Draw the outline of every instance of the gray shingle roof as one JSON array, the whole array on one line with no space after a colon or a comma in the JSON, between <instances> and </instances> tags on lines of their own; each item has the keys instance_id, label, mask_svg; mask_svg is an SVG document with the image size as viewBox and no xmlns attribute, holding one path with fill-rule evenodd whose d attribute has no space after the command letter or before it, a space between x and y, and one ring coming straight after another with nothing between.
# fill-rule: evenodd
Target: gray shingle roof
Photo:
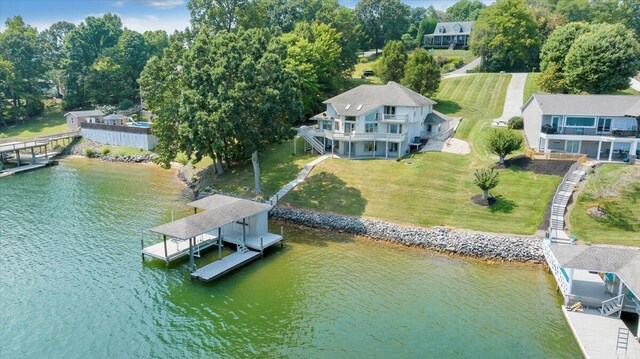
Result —
<instances>
[{"instance_id":1,"label":"gray shingle roof","mask_svg":"<svg viewBox=\"0 0 640 359\"><path fill-rule=\"evenodd\" d=\"M626 111L625 116L636 117L640 117L640 100L637 101L637 102Z\"/></svg>"},{"instance_id":2,"label":"gray shingle roof","mask_svg":"<svg viewBox=\"0 0 640 359\"><path fill-rule=\"evenodd\" d=\"M637 296L640 296L640 248L616 246L596 245L561 245L551 244L550 248L561 267L604 272L616 273L630 290Z\"/></svg>"},{"instance_id":3,"label":"gray shingle roof","mask_svg":"<svg viewBox=\"0 0 640 359\"><path fill-rule=\"evenodd\" d=\"M271 206L267 204L231 197L220 195L215 195L200 200L189 203L190 206L204 209L206 211L174 221L153 228L149 231L171 237L184 240L192 238L223 226L269 210Z\"/></svg>"},{"instance_id":4,"label":"gray shingle roof","mask_svg":"<svg viewBox=\"0 0 640 359\"><path fill-rule=\"evenodd\" d=\"M640 96L618 95L581 95L559 94L534 94L530 100L523 106L523 110L533 101L537 102L541 110L543 115L576 115L625 116L629 110L635 109L640 111L640 105L636 105L640 102Z\"/></svg>"},{"instance_id":5,"label":"gray shingle roof","mask_svg":"<svg viewBox=\"0 0 640 359\"><path fill-rule=\"evenodd\" d=\"M416 107L432 105L436 104L436 102L420 94L390 80L386 85L362 85L338 95L323 102L325 104L331 104L339 115L354 116L364 114L380 106L397 106Z\"/></svg>"},{"instance_id":6,"label":"gray shingle roof","mask_svg":"<svg viewBox=\"0 0 640 359\"><path fill-rule=\"evenodd\" d=\"M128 118L130 117L119 114L111 114L104 117L105 120L109 120L130 119Z\"/></svg>"},{"instance_id":7,"label":"gray shingle roof","mask_svg":"<svg viewBox=\"0 0 640 359\"><path fill-rule=\"evenodd\" d=\"M447 116L439 112L434 110L433 112L428 114L425 120L426 120L427 123L436 124L444 123L445 122L449 122L455 119Z\"/></svg>"},{"instance_id":8,"label":"gray shingle roof","mask_svg":"<svg viewBox=\"0 0 640 359\"><path fill-rule=\"evenodd\" d=\"M76 117L85 117L100 116L104 116L103 112L99 110L90 110L86 111L72 111L65 114L65 116L69 115L70 114Z\"/></svg>"},{"instance_id":9,"label":"gray shingle roof","mask_svg":"<svg viewBox=\"0 0 640 359\"><path fill-rule=\"evenodd\" d=\"M472 32L474 21L461 21L459 22L438 22L434 30L434 33L426 36L459 35L468 35Z\"/></svg>"}]
</instances>

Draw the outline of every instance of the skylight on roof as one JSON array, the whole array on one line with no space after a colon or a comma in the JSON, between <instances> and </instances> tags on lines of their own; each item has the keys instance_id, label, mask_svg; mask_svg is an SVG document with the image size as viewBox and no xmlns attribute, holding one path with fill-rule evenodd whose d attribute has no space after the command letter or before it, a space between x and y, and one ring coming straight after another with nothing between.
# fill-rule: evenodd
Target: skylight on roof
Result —
<instances>
[{"instance_id":1,"label":"skylight on roof","mask_svg":"<svg viewBox=\"0 0 640 359\"><path fill-rule=\"evenodd\" d=\"M351 106L351 104L347 104L345 108L345 110L349 110L349 109Z\"/></svg>"},{"instance_id":2,"label":"skylight on roof","mask_svg":"<svg viewBox=\"0 0 640 359\"><path fill-rule=\"evenodd\" d=\"M362 109L363 105L361 104L359 105L358 106L356 110L356 111L360 111Z\"/></svg>"}]
</instances>

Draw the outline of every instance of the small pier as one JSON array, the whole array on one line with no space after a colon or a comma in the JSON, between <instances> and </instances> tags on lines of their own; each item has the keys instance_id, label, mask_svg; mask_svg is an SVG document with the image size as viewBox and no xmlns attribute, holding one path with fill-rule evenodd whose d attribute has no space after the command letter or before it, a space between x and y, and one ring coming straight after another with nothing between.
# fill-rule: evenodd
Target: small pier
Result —
<instances>
[{"instance_id":1,"label":"small pier","mask_svg":"<svg viewBox=\"0 0 640 359\"><path fill-rule=\"evenodd\" d=\"M214 195L187 204L194 209L194 214L150 229L153 233L162 235L162 241L148 246L142 241L142 257L147 256L165 261L167 265L172 261L189 255L189 266L192 278L207 281L212 281L262 256L265 249L282 242L283 236L268 232L268 211L272 208L269 204L221 195ZM200 252L211 247L218 247L218 260L208 264L200 268L196 268L195 258L200 256ZM222 257L222 247L226 244L235 246L236 252L226 256Z\"/></svg>"},{"instance_id":2,"label":"small pier","mask_svg":"<svg viewBox=\"0 0 640 359\"><path fill-rule=\"evenodd\" d=\"M16 139L0 140L0 177L8 176L14 174L33 170L45 167L57 163L52 159L61 152L55 152L49 149L50 145L55 142L61 141L69 143L74 139L79 136L79 132L69 132L50 136L36 138L28 140Z\"/></svg>"}]
</instances>

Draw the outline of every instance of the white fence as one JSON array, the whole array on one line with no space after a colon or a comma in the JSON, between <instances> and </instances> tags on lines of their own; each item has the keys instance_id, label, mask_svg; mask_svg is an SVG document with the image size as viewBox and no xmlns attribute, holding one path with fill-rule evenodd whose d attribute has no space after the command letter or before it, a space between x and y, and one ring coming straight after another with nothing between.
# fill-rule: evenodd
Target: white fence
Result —
<instances>
[{"instance_id":1,"label":"white fence","mask_svg":"<svg viewBox=\"0 0 640 359\"><path fill-rule=\"evenodd\" d=\"M152 150L157 144L158 140L156 136L149 134L124 132L108 130L81 128L81 134L82 136L92 141L104 144L119 146L124 146L138 148L145 150Z\"/></svg>"}]
</instances>

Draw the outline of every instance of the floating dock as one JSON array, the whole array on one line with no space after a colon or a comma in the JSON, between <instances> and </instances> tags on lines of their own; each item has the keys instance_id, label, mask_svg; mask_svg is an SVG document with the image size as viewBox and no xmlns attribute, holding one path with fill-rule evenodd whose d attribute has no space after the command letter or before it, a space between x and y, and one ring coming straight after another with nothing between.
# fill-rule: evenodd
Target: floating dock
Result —
<instances>
[{"instance_id":1,"label":"floating dock","mask_svg":"<svg viewBox=\"0 0 640 359\"><path fill-rule=\"evenodd\" d=\"M163 241L147 246L142 242L142 257L148 256L165 261L168 265L172 261L189 255L189 265L192 278L207 281L211 281L248 263L263 255L265 249L282 242L284 236L268 232L268 211L273 207L269 204L221 195L214 195L187 204L194 208L194 214L150 229L151 232L162 235ZM217 245L219 259L196 270L195 257L200 257L200 251ZM221 248L225 243L235 245L237 251L222 258ZM202 212L198 213L199 208Z\"/></svg>"}]
</instances>

